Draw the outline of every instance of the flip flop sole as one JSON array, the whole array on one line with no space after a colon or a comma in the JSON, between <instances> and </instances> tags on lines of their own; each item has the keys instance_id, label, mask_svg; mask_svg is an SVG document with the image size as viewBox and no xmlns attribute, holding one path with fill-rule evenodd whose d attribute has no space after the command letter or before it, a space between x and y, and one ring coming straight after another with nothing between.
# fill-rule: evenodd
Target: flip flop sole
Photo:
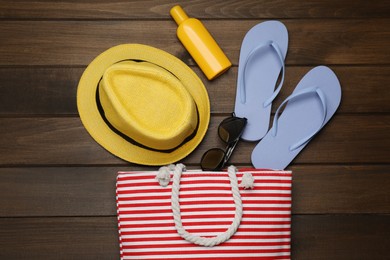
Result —
<instances>
[{"instance_id":1,"label":"flip flop sole","mask_svg":"<svg viewBox=\"0 0 390 260\"><path fill-rule=\"evenodd\" d=\"M280 60L273 50L271 46L264 47L253 56L247 65L245 76L245 103L242 102L241 91L244 66L249 54L260 44L271 41L275 42L279 46L283 58L286 57L288 42L288 33L284 24L278 21L267 21L256 25L249 30L243 40L240 52L238 75L237 89L235 105L235 116L248 118L248 122L243 134L242 139L250 141L256 141L261 139L266 133L269 127L269 122L271 110L271 105L264 108L263 103L273 94L282 66Z\"/></svg>"},{"instance_id":2,"label":"flip flop sole","mask_svg":"<svg viewBox=\"0 0 390 260\"><path fill-rule=\"evenodd\" d=\"M292 94L301 92L306 88L318 87L325 96L326 114L324 118L323 113L323 105L318 97L315 93L300 96L294 99L289 100L278 120L277 134L273 137L272 128L258 144L252 152L252 163L257 168L282 169L286 168L291 162L307 144L306 143L296 149L291 151L291 146L301 139L317 131L327 123L335 113L341 101L341 89L339 81L333 71L327 67L323 66L318 66L309 71L300 81Z\"/></svg>"}]
</instances>

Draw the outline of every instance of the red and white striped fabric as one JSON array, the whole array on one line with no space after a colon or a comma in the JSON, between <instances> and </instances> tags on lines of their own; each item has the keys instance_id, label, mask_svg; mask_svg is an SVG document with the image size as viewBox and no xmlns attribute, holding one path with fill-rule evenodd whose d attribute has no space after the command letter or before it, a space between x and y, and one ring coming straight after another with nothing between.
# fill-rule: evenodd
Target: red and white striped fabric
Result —
<instances>
[{"instance_id":1,"label":"red and white striped fabric","mask_svg":"<svg viewBox=\"0 0 390 260\"><path fill-rule=\"evenodd\" d=\"M243 206L243 216L238 230L229 240L214 247L206 247L193 244L180 237L176 231L171 208L171 183L166 187L161 187L155 179L157 172L119 172L117 180L117 203L120 240L121 259L186 259L190 260L213 259L217 260L222 259L290 259L291 225L291 194L292 176L291 171L252 170L240 170L237 174L239 184L244 172L250 172L255 180L253 189L240 189ZM179 199L183 226L188 231L194 234L206 237L212 237L224 232L231 225L234 218L235 208L229 179L226 172L215 172L185 171L181 176Z\"/></svg>"}]
</instances>

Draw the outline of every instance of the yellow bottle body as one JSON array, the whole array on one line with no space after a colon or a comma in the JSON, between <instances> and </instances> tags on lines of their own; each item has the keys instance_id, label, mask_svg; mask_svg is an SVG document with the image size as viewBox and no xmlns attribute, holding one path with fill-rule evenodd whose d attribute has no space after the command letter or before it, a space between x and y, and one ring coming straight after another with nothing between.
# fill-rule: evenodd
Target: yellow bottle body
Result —
<instances>
[{"instance_id":1,"label":"yellow bottle body","mask_svg":"<svg viewBox=\"0 0 390 260\"><path fill-rule=\"evenodd\" d=\"M230 68L232 64L202 23L198 19L192 18L188 18L182 9L178 6L171 9L171 14L178 24L177 35L179 39L198 65L209 80L212 80Z\"/></svg>"}]
</instances>

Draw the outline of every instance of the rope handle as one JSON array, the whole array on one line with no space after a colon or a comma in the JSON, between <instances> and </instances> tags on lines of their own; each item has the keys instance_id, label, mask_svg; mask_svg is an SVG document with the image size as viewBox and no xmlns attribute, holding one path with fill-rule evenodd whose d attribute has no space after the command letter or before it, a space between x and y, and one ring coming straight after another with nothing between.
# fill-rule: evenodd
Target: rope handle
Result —
<instances>
[{"instance_id":1,"label":"rope handle","mask_svg":"<svg viewBox=\"0 0 390 260\"><path fill-rule=\"evenodd\" d=\"M186 231L182 224L180 208L179 199L180 181L183 170L184 172L186 167L182 164L177 164L174 169L173 178L171 201L171 205L174 218L175 227L179 235L184 239L192 243L203 246L207 247L211 247L222 243L226 241L235 234L240 224L242 218L243 212L242 200L240 195L238 182L236 174L237 170L233 165L228 168L228 174L232 190L235 207L235 216L233 222L225 232L211 238L207 237L203 237L190 233Z\"/></svg>"}]
</instances>

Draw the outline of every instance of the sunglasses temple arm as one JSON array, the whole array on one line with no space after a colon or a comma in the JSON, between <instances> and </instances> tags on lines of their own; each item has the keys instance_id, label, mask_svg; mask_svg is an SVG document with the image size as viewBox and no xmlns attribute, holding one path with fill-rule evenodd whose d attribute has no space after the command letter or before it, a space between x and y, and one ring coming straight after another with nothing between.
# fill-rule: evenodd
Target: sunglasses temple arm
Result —
<instances>
[{"instance_id":1,"label":"sunglasses temple arm","mask_svg":"<svg viewBox=\"0 0 390 260\"><path fill-rule=\"evenodd\" d=\"M240 139L241 138L237 138L235 141L227 146L226 151L224 158L223 164L221 168L223 168L225 165L229 160L237 144Z\"/></svg>"}]
</instances>

